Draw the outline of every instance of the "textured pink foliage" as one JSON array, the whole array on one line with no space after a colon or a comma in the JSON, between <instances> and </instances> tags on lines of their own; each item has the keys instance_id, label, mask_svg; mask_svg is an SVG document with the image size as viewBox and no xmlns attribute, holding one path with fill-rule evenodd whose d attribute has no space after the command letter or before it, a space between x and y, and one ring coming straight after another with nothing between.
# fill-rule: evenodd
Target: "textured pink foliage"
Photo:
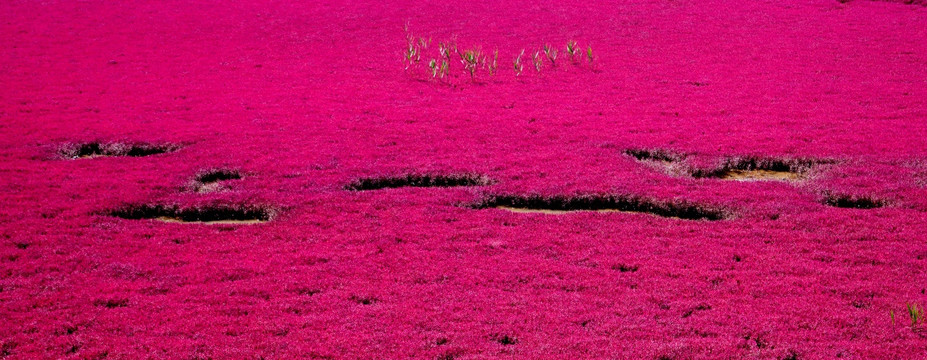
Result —
<instances>
[{"instance_id":1,"label":"textured pink foliage","mask_svg":"<svg viewBox=\"0 0 927 360\"><path fill-rule=\"evenodd\" d=\"M41 1L0 1L0 325L0 358L41 358L598 359L789 358L912 359L927 356L927 331L909 321L905 306L927 302L927 8L902 1L521 1ZM478 72L472 81L455 62L447 79L432 80L426 60L406 71L403 61L405 23L414 35L500 53L497 75ZM518 213L481 205L505 195L513 199L562 199L564 207L634 200L635 212ZM751 161L802 165L799 181L730 181L717 175ZM688 220L647 214L648 208L676 209L682 205L724 212L722 220ZM547 43L559 48L558 64L534 71L529 55ZM595 64L571 64L564 48L570 39L595 50ZM674 154L670 158L637 160L628 149ZM524 49L525 72L516 78L511 62ZM227 218L261 223L182 223Z\"/></svg>"}]
</instances>

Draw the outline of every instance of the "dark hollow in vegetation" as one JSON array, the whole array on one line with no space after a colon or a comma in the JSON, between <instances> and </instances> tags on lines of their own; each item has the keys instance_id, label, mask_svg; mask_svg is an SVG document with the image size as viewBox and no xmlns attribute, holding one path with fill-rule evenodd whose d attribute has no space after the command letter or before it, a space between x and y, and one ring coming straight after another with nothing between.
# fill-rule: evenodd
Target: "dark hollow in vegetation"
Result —
<instances>
[{"instance_id":1,"label":"dark hollow in vegetation","mask_svg":"<svg viewBox=\"0 0 927 360\"><path fill-rule=\"evenodd\" d=\"M457 356L456 353L451 352L440 355L435 359L440 360L456 360Z\"/></svg>"},{"instance_id":2,"label":"dark hollow in vegetation","mask_svg":"<svg viewBox=\"0 0 927 360\"><path fill-rule=\"evenodd\" d=\"M562 196L543 197L539 196L526 196L503 195L491 197L473 207L480 209L489 208L502 208L518 210L529 210L562 212L563 211L611 211L645 213L661 216L690 220L722 220L728 217L727 213L718 209L713 209L699 205L677 202L661 202L630 196L602 195Z\"/></svg>"},{"instance_id":3,"label":"dark hollow in vegetation","mask_svg":"<svg viewBox=\"0 0 927 360\"><path fill-rule=\"evenodd\" d=\"M99 300L96 300L94 303L96 306L108 308L113 309L111 308L127 307L129 300L127 299L103 299Z\"/></svg>"},{"instance_id":4,"label":"dark hollow in vegetation","mask_svg":"<svg viewBox=\"0 0 927 360\"><path fill-rule=\"evenodd\" d=\"M222 181L230 180L241 179L242 177L239 171L235 170L227 169L212 169L210 170L202 171L195 177L195 181L202 183L212 183Z\"/></svg>"},{"instance_id":5,"label":"dark hollow in vegetation","mask_svg":"<svg viewBox=\"0 0 927 360\"><path fill-rule=\"evenodd\" d=\"M617 270L623 273L626 272L635 272L640 268L636 265L621 264L617 264L612 266L612 270Z\"/></svg>"},{"instance_id":6,"label":"dark hollow in vegetation","mask_svg":"<svg viewBox=\"0 0 927 360\"><path fill-rule=\"evenodd\" d=\"M245 205L220 205L182 208L177 206L144 204L145 205L132 205L110 212L110 215L126 219L152 219L170 222L198 222L202 223L217 222L242 223L253 223L270 221L274 215L274 211L266 207Z\"/></svg>"},{"instance_id":7,"label":"dark hollow in vegetation","mask_svg":"<svg viewBox=\"0 0 927 360\"><path fill-rule=\"evenodd\" d=\"M711 310L711 306L707 304L699 304L699 305L686 311L682 314L682 318L687 318L694 314L695 312L700 311Z\"/></svg>"},{"instance_id":8,"label":"dark hollow in vegetation","mask_svg":"<svg viewBox=\"0 0 927 360\"><path fill-rule=\"evenodd\" d=\"M5 358L14 354L13 350L17 347L17 343L16 343L12 341L5 341L7 342L3 342L0 346L0 358Z\"/></svg>"},{"instance_id":9,"label":"dark hollow in vegetation","mask_svg":"<svg viewBox=\"0 0 927 360\"><path fill-rule=\"evenodd\" d=\"M320 289L310 288L299 288L295 290L295 293L305 296L313 296L321 292L321 290Z\"/></svg>"},{"instance_id":10,"label":"dark hollow in vegetation","mask_svg":"<svg viewBox=\"0 0 927 360\"><path fill-rule=\"evenodd\" d=\"M516 337L508 335L493 335L493 340L503 345L514 345L518 343L518 339Z\"/></svg>"},{"instance_id":11,"label":"dark hollow in vegetation","mask_svg":"<svg viewBox=\"0 0 927 360\"><path fill-rule=\"evenodd\" d=\"M748 174L741 174L745 172L757 171L768 172L767 174L759 174L757 178L785 180L796 179L802 174L810 170L816 165L834 163L828 160L804 159L783 159L747 157L728 159L725 163L718 167L713 169L693 169L690 176L697 178L729 178L733 179L742 177L747 178L752 177Z\"/></svg>"},{"instance_id":12,"label":"dark hollow in vegetation","mask_svg":"<svg viewBox=\"0 0 927 360\"><path fill-rule=\"evenodd\" d=\"M785 357L782 358L782 360L799 360L800 358L799 354L793 350L789 350Z\"/></svg>"},{"instance_id":13,"label":"dark hollow in vegetation","mask_svg":"<svg viewBox=\"0 0 927 360\"><path fill-rule=\"evenodd\" d=\"M624 153L642 161L676 162L684 159L683 155L666 150L660 149L627 149Z\"/></svg>"},{"instance_id":14,"label":"dark hollow in vegetation","mask_svg":"<svg viewBox=\"0 0 927 360\"><path fill-rule=\"evenodd\" d=\"M210 169L199 172L188 187L196 192L209 192L221 190L224 188L219 182L241 179L242 175L238 170L228 169Z\"/></svg>"},{"instance_id":15,"label":"dark hollow in vegetation","mask_svg":"<svg viewBox=\"0 0 927 360\"><path fill-rule=\"evenodd\" d=\"M884 201L867 197L845 195L841 194L840 195L834 194L825 194L824 199L824 203L830 206L842 208L869 209L879 208L887 205Z\"/></svg>"},{"instance_id":16,"label":"dark hollow in vegetation","mask_svg":"<svg viewBox=\"0 0 927 360\"><path fill-rule=\"evenodd\" d=\"M914 5L927 6L927 0L880 0L882 1L907 5ZM851 0L837 0L841 3L847 3L851 2Z\"/></svg>"},{"instance_id":17,"label":"dark hollow in vegetation","mask_svg":"<svg viewBox=\"0 0 927 360\"><path fill-rule=\"evenodd\" d=\"M489 178L481 175L471 174L451 174L447 175L427 174L408 174L398 176L365 178L359 179L346 186L346 189L356 191L384 189L389 188L412 187L449 187L472 186L481 186L490 185L492 182Z\"/></svg>"},{"instance_id":18,"label":"dark hollow in vegetation","mask_svg":"<svg viewBox=\"0 0 927 360\"><path fill-rule=\"evenodd\" d=\"M354 295L350 297L350 300L362 305L371 305L376 303L380 300L376 298L371 296L362 296Z\"/></svg>"},{"instance_id":19,"label":"dark hollow in vegetation","mask_svg":"<svg viewBox=\"0 0 927 360\"><path fill-rule=\"evenodd\" d=\"M181 149L179 145L173 144L128 143L113 142L109 143L93 142L88 143L66 144L59 149L59 154L63 157L69 159L89 158L98 157L115 157L119 156L134 157L140 157L171 152Z\"/></svg>"}]
</instances>

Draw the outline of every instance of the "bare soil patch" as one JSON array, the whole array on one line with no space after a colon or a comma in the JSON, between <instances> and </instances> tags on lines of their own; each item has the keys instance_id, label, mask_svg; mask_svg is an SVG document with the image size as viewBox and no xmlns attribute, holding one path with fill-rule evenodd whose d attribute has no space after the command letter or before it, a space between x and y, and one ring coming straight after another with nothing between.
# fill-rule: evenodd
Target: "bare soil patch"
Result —
<instances>
[{"instance_id":1,"label":"bare soil patch","mask_svg":"<svg viewBox=\"0 0 927 360\"><path fill-rule=\"evenodd\" d=\"M717 178L725 180L748 181L798 181L805 178L804 174L795 172L786 171L760 170L755 169L753 170L731 170L718 176Z\"/></svg>"},{"instance_id":2,"label":"bare soil patch","mask_svg":"<svg viewBox=\"0 0 927 360\"><path fill-rule=\"evenodd\" d=\"M74 143L66 144L60 147L58 152L61 157L68 159L81 159L103 157L141 157L171 152L178 150L182 147L176 144L127 143L117 142L91 142L87 143Z\"/></svg>"},{"instance_id":3,"label":"bare soil patch","mask_svg":"<svg viewBox=\"0 0 927 360\"><path fill-rule=\"evenodd\" d=\"M473 207L480 209L493 208L522 213L561 214L583 211L635 213L644 213L664 217L692 220L722 220L729 217L728 212L710 207L680 202L662 202L630 196L599 195L565 196L542 197L538 196L517 196L505 195L491 197Z\"/></svg>"},{"instance_id":4,"label":"bare soil patch","mask_svg":"<svg viewBox=\"0 0 927 360\"><path fill-rule=\"evenodd\" d=\"M830 160L814 159L788 159L753 157L736 157L728 159L719 167L712 169L695 169L691 170L691 176L697 178L713 178L726 180L747 181L784 181L789 182L800 181L806 178L817 165L834 163Z\"/></svg>"},{"instance_id":5,"label":"bare soil patch","mask_svg":"<svg viewBox=\"0 0 927 360\"><path fill-rule=\"evenodd\" d=\"M521 208L505 206L497 206L494 208L505 210L512 212L521 213L528 213L547 214L554 215L567 214L572 212L581 211L591 211L605 213L620 212L627 213L631 213L630 211L626 211L610 209L586 210L559 210L543 209Z\"/></svg>"},{"instance_id":6,"label":"bare soil patch","mask_svg":"<svg viewBox=\"0 0 927 360\"><path fill-rule=\"evenodd\" d=\"M834 163L832 160L812 159L784 159L755 157L751 156L730 158L724 161L720 166L705 169L693 168L685 162L685 154L675 152L663 149L629 149L624 152L643 163L660 169L672 175L687 176L695 178L710 178L739 181L773 181L796 182L806 179L813 169L818 165Z\"/></svg>"}]
</instances>

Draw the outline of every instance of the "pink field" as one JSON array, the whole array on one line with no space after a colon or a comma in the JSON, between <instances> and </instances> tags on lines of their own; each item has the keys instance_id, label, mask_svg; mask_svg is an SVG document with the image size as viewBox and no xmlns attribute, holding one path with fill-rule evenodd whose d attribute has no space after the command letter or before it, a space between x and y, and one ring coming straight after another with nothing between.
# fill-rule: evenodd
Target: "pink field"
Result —
<instances>
[{"instance_id":1,"label":"pink field","mask_svg":"<svg viewBox=\"0 0 927 360\"><path fill-rule=\"evenodd\" d=\"M570 1L445 2L381 1L64 1L6 0L0 8L0 358L213 359L921 359L927 351L927 285L927 7L902 1L709 1L663 0L634 3ZM484 62L471 80L458 56L477 48L500 55L494 76ZM447 40L457 44L445 77L433 77L427 63ZM406 70L407 34L433 40ZM546 43L560 51L555 65L545 58L539 73L530 58ZM774 180L736 181L724 177L753 175L756 168L777 176ZM565 44L576 40L581 50L571 62ZM523 48L523 73L516 77L514 60Z\"/></svg>"}]
</instances>

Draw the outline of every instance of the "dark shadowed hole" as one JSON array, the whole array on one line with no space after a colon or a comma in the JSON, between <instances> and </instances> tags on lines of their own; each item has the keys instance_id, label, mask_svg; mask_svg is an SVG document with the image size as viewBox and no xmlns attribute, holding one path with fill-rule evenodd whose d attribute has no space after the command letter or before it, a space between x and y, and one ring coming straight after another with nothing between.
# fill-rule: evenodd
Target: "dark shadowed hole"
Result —
<instances>
[{"instance_id":1,"label":"dark shadowed hole","mask_svg":"<svg viewBox=\"0 0 927 360\"><path fill-rule=\"evenodd\" d=\"M364 178L356 180L350 184L346 186L346 189L355 191L372 190L390 188L413 187L449 187L472 186L482 186L489 185L493 182L487 177L475 174L451 174L447 175L427 174L405 174L407 175L380 177Z\"/></svg>"},{"instance_id":2,"label":"dark shadowed hole","mask_svg":"<svg viewBox=\"0 0 927 360\"><path fill-rule=\"evenodd\" d=\"M274 215L274 211L266 207L245 205L219 205L181 208L176 206L144 204L145 205L131 205L112 211L110 215L126 219L150 219L168 222L191 223L232 224L243 224L260 223L270 221Z\"/></svg>"},{"instance_id":3,"label":"dark shadowed hole","mask_svg":"<svg viewBox=\"0 0 927 360\"><path fill-rule=\"evenodd\" d=\"M172 152L180 149L180 145L172 144L129 143L112 142L108 143L94 142L87 143L67 144L59 148L59 155L65 158L72 159L103 157L117 157L121 156L132 157L141 157L164 153Z\"/></svg>"},{"instance_id":4,"label":"dark shadowed hole","mask_svg":"<svg viewBox=\"0 0 927 360\"><path fill-rule=\"evenodd\" d=\"M119 299L104 299L96 300L94 303L96 306L108 308L115 308L124 307L128 306L129 300L127 299L121 298Z\"/></svg>"},{"instance_id":5,"label":"dark shadowed hole","mask_svg":"<svg viewBox=\"0 0 927 360\"><path fill-rule=\"evenodd\" d=\"M362 305L371 305L376 303L380 301L376 297L370 296L364 296L354 295L350 297L350 300Z\"/></svg>"},{"instance_id":6,"label":"dark shadowed hole","mask_svg":"<svg viewBox=\"0 0 927 360\"><path fill-rule=\"evenodd\" d=\"M200 173L196 176L195 180L202 183L212 183L222 181L241 179L242 177L239 171L230 169L210 169L212 170L207 170Z\"/></svg>"},{"instance_id":7,"label":"dark shadowed hole","mask_svg":"<svg viewBox=\"0 0 927 360\"><path fill-rule=\"evenodd\" d=\"M242 175L238 170L230 169L211 169L202 171L196 175L191 184L190 187L193 191L203 193L217 191L224 189L221 183L225 181L242 179Z\"/></svg>"},{"instance_id":8,"label":"dark shadowed hole","mask_svg":"<svg viewBox=\"0 0 927 360\"><path fill-rule=\"evenodd\" d=\"M862 196L854 196L842 194L825 194L824 201L825 204L830 206L842 208L869 209L879 208L886 205L885 201Z\"/></svg>"},{"instance_id":9,"label":"dark shadowed hole","mask_svg":"<svg viewBox=\"0 0 927 360\"><path fill-rule=\"evenodd\" d=\"M0 347L0 358L4 358L13 355L13 350L17 347L17 343L12 341L4 341Z\"/></svg>"},{"instance_id":10,"label":"dark shadowed hole","mask_svg":"<svg viewBox=\"0 0 927 360\"><path fill-rule=\"evenodd\" d=\"M691 316L695 313L699 311L711 310L711 306L707 304L699 304L699 305L686 311L682 314L682 318L687 318Z\"/></svg>"},{"instance_id":11,"label":"dark shadowed hole","mask_svg":"<svg viewBox=\"0 0 927 360\"><path fill-rule=\"evenodd\" d=\"M494 341L495 341L503 345L514 345L518 343L518 339L515 337L510 335L504 334L497 334L492 337Z\"/></svg>"},{"instance_id":12,"label":"dark shadowed hole","mask_svg":"<svg viewBox=\"0 0 927 360\"><path fill-rule=\"evenodd\" d=\"M751 181L763 181L767 180L778 181L796 181L804 179L816 165L834 163L829 160L805 159L781 159L750 157L728 159L725 163L715 169L693 169L689 175L696 178L715 178L728 180Z\"/></svg>"},{"instance_id":13,"label":"dark shadowed hole","mask_svg":"<svg viewBox=\"0 0 927 360\"><path fill-rule=\"evenodd\" d=\"M307 296L313 296L321 292L321 290L319 289L313 288L309 288L301 287L303 288L298 288L294 290L294 292L300 295Z\"/></svg>"},{"instance_id":14,"label":"dark shadowed hole","mask_svg":"<svg viewBox=\"0 0 927 360\"><path fill-rule=\"evenodd\" d=\"M452 350L440 355L435 359L437 360L456 360L460 354L461 350Z\"/></svg>"},{"instance_id":15,"label":"dark shadowed hole","mask_svg":"<svg viewBox=\"0 0 927 360\"><path fill-rule=\"evenodd\" d=\"M685 156L668 150L660 149L625 149L625 154L629 155L641 161L670 162L674 162L682 160Z\"/></svg>"},{"instance_id":16,"label":"dark shadowed hole","mask_svg":"<svg viewBox=\"0 0 927 360\"><path fill-rule=\"evenodd\" d=\"M637 265L621 264L617 264L612 266L612 269L615 270L622 272L634 272L638 271L639 267Z\"/></svg>"},{"instance_id":17,"label":"dark shadowed hole","mask_svg":"<svg viewBox=\"0 0 927 360\"><path fill-rule=\"evenodd\" d=\"M515 212L524 212L556 214L579 211L645 213L659 216L691 220L722 220L728 217L727 213L719 209L714 209L702 206L680 202L661 202L629 196L599 195L565 196L554 196L550 197L501 195L491 197L472 207L480 209L497 208Z\"/></svg>"}]
</instances>

